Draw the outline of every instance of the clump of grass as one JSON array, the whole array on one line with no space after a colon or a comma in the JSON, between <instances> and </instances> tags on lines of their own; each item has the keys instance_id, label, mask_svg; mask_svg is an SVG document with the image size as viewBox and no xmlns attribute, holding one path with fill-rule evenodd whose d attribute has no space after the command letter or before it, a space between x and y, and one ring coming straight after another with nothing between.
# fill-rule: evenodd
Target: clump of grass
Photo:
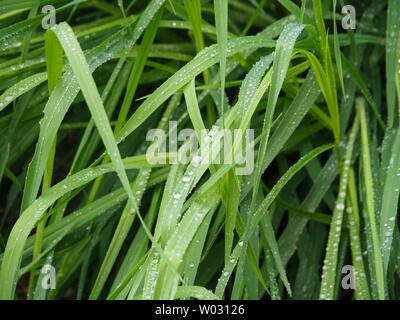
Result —
<instances>
[{"instance_id":1,"label":"clump of grass","mask_svg":"<svg viewBox=\"0 0 400 320\"><path fill-rule=\"evenodd\" d=\"M356 30L342 28L342 1L250 1L230 0L44 1L56 9L56 26L44 31L41 23L49 18L42 14L43 1L3 0L0 6L0 183L0 299L347 299L398 299L400 251L398 213L400 186L400 23L400 1L352 1L357 13ZM255 129L254 141L246 143L254 149L254 170L248 175L237 174L240 163L203 163L198 155L207 154L210 140L212 153L221 151L221 131ZM156 164L149 161L146 155L158 145L144 138L152 128L167 132L173 125L177 131L193 127L200 144L197 156L186 163L176 161L177 153L168 149L158 154ZM186 150L190 141L177 141L177 150ZM242 144L234 141L229 152L236 154ZM203 129L212 130L205 139L201 134Z\"/></svg>"}]
</instances>

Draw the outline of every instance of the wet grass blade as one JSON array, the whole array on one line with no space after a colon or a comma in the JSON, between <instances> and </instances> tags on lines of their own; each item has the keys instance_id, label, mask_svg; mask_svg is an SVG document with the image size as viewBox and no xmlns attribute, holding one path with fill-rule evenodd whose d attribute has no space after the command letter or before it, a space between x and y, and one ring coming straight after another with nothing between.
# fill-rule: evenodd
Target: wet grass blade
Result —
<instances>
[{"instance_id":1,"label":"wet grass blade","mask_svg":"<svg viewBox=\"0 0 400 320\"><path fill-rule=\"evenodd\" d=\"M348 179L351 161L355 142L359 129L359 119L356 118L350 133L346 149L345 157L340 179L339 193L336 201L329 233L329 235L323 269L320 293L320 299L326 300L330 300L334 299L338 258L338 252L343 222L343 214L345 207L345 202L347 194Z\"/></svg>"},{"instance_id":2,"label":"wet grass blade","mask_svg":"<svg viewBox=\"0 0 400 320\"><path fill-rule=\"evenodd\" d=\"M373 195L374 186L373 185L372 178L369 143L367 123L364 106L364 100L360 97L357 102L357 103L361 126L361 136L363 157L362 157L366 198L366 210L368 215L371 232L373 247L373 252L376 276L379 298L381 300L385 299L385 286L383 265L379 233L376 223L376 216Z\"/></svg>"},{"instance_id":3,"label":"wet grass blade","mask_svg":"<svg viewBox=\"0 0 400 320\"><path fill-rule=\"evenodd\" d=\"M225 108L224 109L225 90L224 92L225 84L226 65L228 30L228 0L214 0L215 12L215 17L217 33L218 48L219 53L220 73L221 82L220 91L220 97L221 111L223 115Z\"/></svg>"}]
</instances>

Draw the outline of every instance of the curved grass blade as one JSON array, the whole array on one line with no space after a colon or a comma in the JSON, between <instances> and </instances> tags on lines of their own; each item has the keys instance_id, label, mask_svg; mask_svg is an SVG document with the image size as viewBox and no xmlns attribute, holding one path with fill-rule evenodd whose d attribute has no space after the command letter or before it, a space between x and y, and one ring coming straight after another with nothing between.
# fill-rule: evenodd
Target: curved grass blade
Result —
<instances>
[{"instance_id":1,"label":"curved grass blade","mask_svg":"<svg viewBox=\"0 0 400 320\"><path fill-rule=\"evenodd\" d=\"M263 131L267 131L260 143L259 155L257 159L253 184L253 200L258 191L260 178L262 173L262 164L263 164L269 138L269 134L278 97L288 69L291 58L293 48L297 38L303 30L303 26L298 24L289 24L284 30L280 36L277 43L272 71L271 82L271 87L265 114L263 127ZM251 206L250 213L254 209L252 204Z\"/></svg>"},{"instance_id":2,"label":"curved grass blade","mask_svg":"<svg viewBox=\"0 0 400 320\"><path fill-rule=\"evenodd\" d=\"M28 236L38 221L42 218L45 211L54 203L63 196L77 188L85 185L97 177L106 173L115 171L111 163L94 168L90 168L83 170L76 174L68 177L51 188L28 207L16 222L10 234L4 254L0 274L0 299L10 299L13 295L15 288L21 257L26 240ZM147 167L148 163L145 156L141 156L131 158L123 164L126 169Z\"/></svg>"},{"instance_id":3,"label":"curved grass blade","mask_svg":"<svg viewBox=\"0 0 400 320\"><path fill-rule=\"evenodd\" d=\"M245 230L245 232L239 241L232 253L230 261L231 262L223 271L215 291L215 295L222 297L230 275L235 267L246 238L248 242L249 237L251 236L264 215L265 215L271 205L285 185L290 181L292 177L313 159L322 153L333 148L333 145L325 145L315 149L303 157L284 174L274 186L264 199L251 219L250 227ZM279 251L277 251L275 257L279 259L275 263L283 265L279 258ZM272 234L270 239L274 239L276 235ZM280 275L284 280L285 276L284 273Z\"/></svg>"},{"instance_id":4,"label":"curved grass blade","mask_svg":"<svg viewBox=\"0 0 400 320\"><path fill-rule=\"evenodd\" d=\"M276 105L289 65L294 45L304 26L294 23L288 25L281 34L277 42L273 66L272 68L271 85L270 91L263 124L263 132L266 131L266 134L262 138L256 163L253 184L253 188L252 199L249 211L251 217L254 209L256 196L259 188L262 172L262 165L264 161L271 126ZM239 279L241 279L243 272L245 255L241 254L241 256L235 278L235 282L234 293L237 294L238 290ZM243 254L247 250L247 241L245 241L242 249ZM245 230L249 229L250 218ZM237 297L234 294L233 297Z\"/></svg>"},{"instance_id":5,"label":"curved grass blade","mask_svg":"<svg viewBox=\"0 0 400 320\"><path fill-rule=\"evenodd\" d=\"M47 80L47 72L37 73L22 80L11 87L4 92L0 97L0 111L1 111L18 98L24 94L35 88L39 86Z\"/></svg>"},{"instance_id":6,"label":"curved grass blade","mask_svg":"<svg viewBox=\"0 0 400 320\"><path fill-rule=\"evenodd\" d=\"M148 97L127 122L116 137L117 142L121 142L123 140L136 129L158 108L172 95L188 83L195 77L211 66L218 62L217 50L219 46L213 45L202 51L193 59L165 82ZM250 36L228 41L228 46L229 56L233 55L242 51L264 47L275 47L275 41L265 39L261 36Z\"/></svg>"},{"instance_id":7,"label":"curved grass blade","mask_svg":"<svg viewBox=\"0 0 400 320\"><path fill-rule=\"evenodd\" d=\"M79 92L79 85L75 76L72 70L67 70L56 89L50 97L44 110L44 117L41 124L41 129L37 146L36 145L35 154L29 167L26 179L21 209L23 211L33 202L37 194L53 140L67 111ZM141 15L134 29L130 30L130 25L115 34L100 45L89 52L86 56L91 73L123 49L126 54L128 53L142 33L153 17L163 5L166 0L152 0Z\"/></svg>"},{"instance_id":8,"label":"curved grass blade","mask_svg":"<svg viewBox=\"0 0 400 320\"><path fill-rule=\"evenodd\" d=\"M129 198L132 203L135 203L135 198L130 187L129 183L117 145L115 141L109 121L92 75L88 65L78 42L71 28L65 23L56 26L47 32L53 33L56 35L64 50L84 96L93 118L107 150L108 154L114 165L122 184L125 188ZM46 39L47 41L51 41L51 39Z\"/></svg>"}]
</instances>

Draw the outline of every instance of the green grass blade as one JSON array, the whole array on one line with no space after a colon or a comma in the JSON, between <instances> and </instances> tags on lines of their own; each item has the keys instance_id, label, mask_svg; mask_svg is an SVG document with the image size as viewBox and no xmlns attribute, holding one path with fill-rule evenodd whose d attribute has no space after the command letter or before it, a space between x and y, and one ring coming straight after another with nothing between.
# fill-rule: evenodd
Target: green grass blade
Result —
<instances>
[{"instance_id":1,"label":"green grass blade","mask_svg":"<svg viewBox=\"0 0 400 320\"><path fill-rule=\"evenodd\" d=\"M360 229L360 221L358 204L357 193L354 170L350 168L349 175L349 179L348 192L349 196L347 202L346 210L349 221L350 229L350 238L353 262L356 271L355 276L355 280L356 284L355 293L356 298L362 300L370 300L370 295L367 278L364 266L362 252L361 248Z\"/></svg>"},{"instance_id":2,"label":"green grass blade","mask_svg":"<svg viewBox=\"0 0 400 320\"><path fill-rule=\"evenodd\" d=\"M368 136L368 131L364 106L364 100L360 97L357 102L359 115L361 124L361 134L363 158L363 166L366 195L366 208L368 215L372 235L374 259L376 276L379 298L381 300L385 299L385 284L384 277L382 256L379 235L376 224L374 200L373 197L373 188L370 155Z\"/></svg>"},{"instance_id":3,"label":"green grass blade","mask_svg":"<svg viewBox=\"0 0 400 320\"><path fill-rule=\"evenodd\" d=\"M332 300L334 297L337 269L339 244L341 236L343 220L343 214L345 206L345 202L347 194L348 178L355 140L356 140L359 129L359 119L356 118L350 133L348 142L346 147L346 151L343 168L341 173L340 182L339 193L336 201L329 233L328 243L327 244L322 276L320 292L320 299L325 300Z\"/></svg>"},{"instance_id":4,"label":"green grass blade","mask_svg":"<svg viewBox=\"0 0 400 320\"><path fill-rule=\"evenodd\" d=\"M224 114L224 105L225 91L224 93L225 83L226 65L228 30L228 0L214 0L215 12L215 17L217 33L218 49L219 53L220 73L221 82L220 91L220 101L222 114Z\"/></svg>"},{"instance_id":5,"label":"green grass blade","mask_svg":"<svg viewBox=\"0 0 400 320\"><path fill-rule=\"evenodd\" d=\"M387 15L388 15L387 21L386 32L386 78L387 82L386 91L387 106L388 116L388 126L392 127L394 123L395 112L396 94L395 78L397 69L392 67L397 64L399 48L399 40L400 26L398 22L400 17L400 5L399 1L393 0L389 0L388 3Z\"/></svg>"}]
</instances>

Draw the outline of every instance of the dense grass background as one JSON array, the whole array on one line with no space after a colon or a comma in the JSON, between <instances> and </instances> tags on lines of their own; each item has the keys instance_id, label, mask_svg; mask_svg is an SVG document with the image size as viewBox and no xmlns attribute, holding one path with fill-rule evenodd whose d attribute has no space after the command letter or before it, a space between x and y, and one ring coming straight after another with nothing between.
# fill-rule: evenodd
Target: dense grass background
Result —
<instances>
[{"instance_id":1,"label":"dense grass background","mask_svg":"<svg viewBox=\"0 0 400 320\"><path fill-rule=\"evenodd\" d=\"M0 299L400 299L400 245L398 215L400 180L400 130L399 126L400 64L400 1L238 0L141 0L126 1L64 0L1 0L0 11ZM234 170L241 165L217 164L167 164L151 165L146 159L146 150L155 146L144 140L150 128L168 129L170 121L177 121L177 131L185 128L204 129L255 129L253 174L240 176ZM46 32L42 27L42 6L54 5L57 25ZM353 5L356 10L356 29L343 29L343 5ZM341 268L351 264L355 290L343 288L342 281L350 283ZM49 272L44 266L53 265L56 274L55 289L46 289ZM183 151L187 144L179 142Z\"/></svg>"}]
</instances>

